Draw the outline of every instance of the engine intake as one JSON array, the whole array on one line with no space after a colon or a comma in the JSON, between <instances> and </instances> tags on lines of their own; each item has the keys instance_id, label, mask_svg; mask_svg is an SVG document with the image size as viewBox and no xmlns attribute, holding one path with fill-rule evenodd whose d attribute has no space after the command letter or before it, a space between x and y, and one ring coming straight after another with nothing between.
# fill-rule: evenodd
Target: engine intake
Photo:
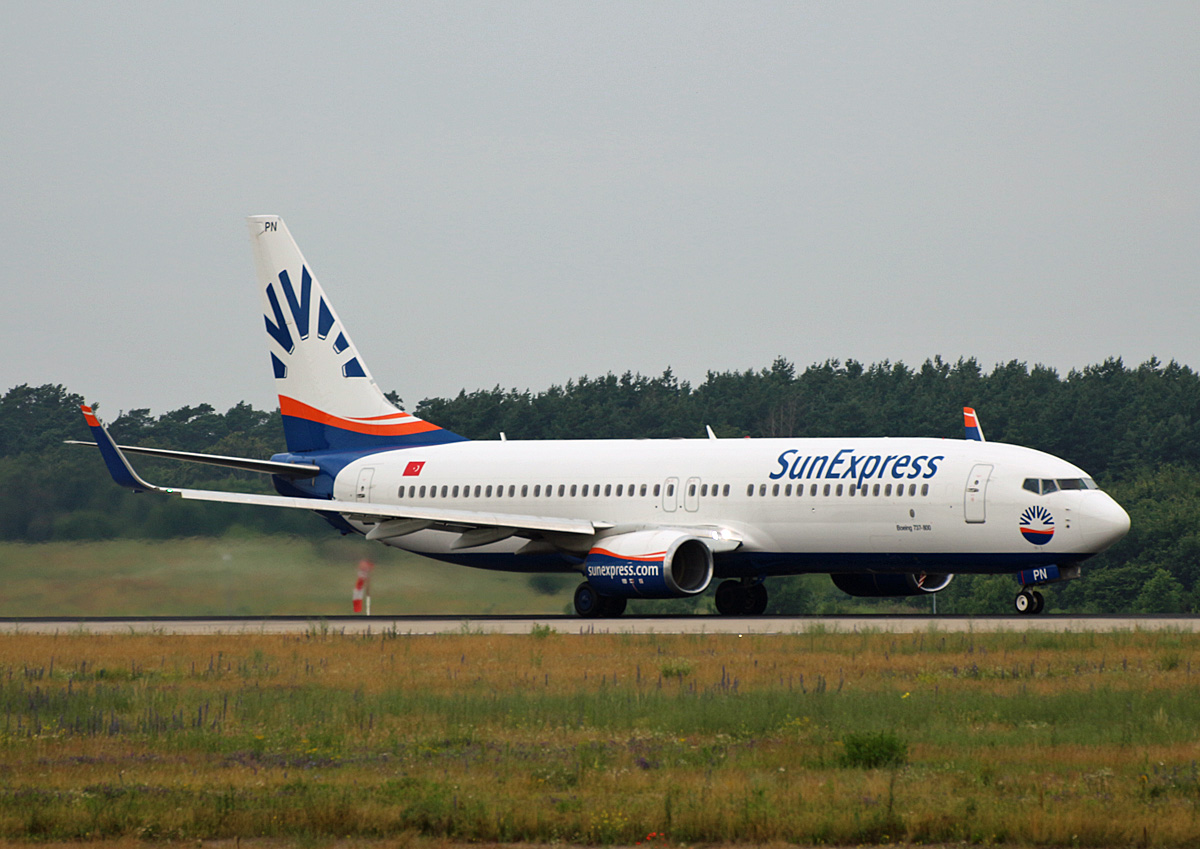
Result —
<instances>
[{"instance_id":1,"label":"engine intake","mask_svg":"<svg viewBox=\"0 0 1200 849\"><path fill-rule=\"evenodd\" d=\"M836 573L831 575L832 582L841 590L849 595L861 597L888 597L913 596L938 592L946 588L952 579L954 574L916 573Z\"/></svg>"},{"instance_id":2,"label":"engine intake","mask_svg":"<svg viewBox=\"0 0 1200 849\"><path fill-rule=\"evenodd\" d=\"M713 558L710 548L699 539L681 531L658 530L627 533L605 538L590 550L584 562L584 574L587 580L600 594L613 597L668 598L696 595L707 590L713 575Z\"/></svg>"}]
</instances>

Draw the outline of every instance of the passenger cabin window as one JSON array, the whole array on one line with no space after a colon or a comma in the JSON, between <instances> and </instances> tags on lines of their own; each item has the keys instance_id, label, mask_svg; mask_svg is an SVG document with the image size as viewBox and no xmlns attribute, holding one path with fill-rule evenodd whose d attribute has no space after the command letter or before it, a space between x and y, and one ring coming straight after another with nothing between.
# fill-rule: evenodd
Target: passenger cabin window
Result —
<instances>
[{"instance_id":1,"label":"passenger cabin window","mask_svg":"<svg viewBox=\"0 0 1200 849\"><path fill-rule=\"evenodd\" d=\"M623 485L619 483L616 487L616 496L620 497L623 493Z\"/></svg>"},{"instance_id":2,"label":"passenger cabin window","mask_svg":"<svg viewBox=\"0 0 1200 849\"><path fill-rule=\"evenodd\" d=\"M656 483L653 487L653 495L656 499L660 495L661 489L661 485Z\"/></svg>"},{"instance_id":3,"label":"passenger cabin window","mask_svg":"<svg viewBox=\"0 0 1200 849\"><path fill-rule=\"evenodd\" d=\"M643 483L640 487L640 495L645 496L647 493L647 485ZM656 489L655 495L657 495L657 487Z\"/></svg>"},{"instance_id":4,"label":"passenger cabin window","mask_svg":"<svg viewBox=\"0 0 1200 849\"><path fill-rule=\"evenodd\" d=\"M573 483L570 488L570 496L575 498L577 490L577 486Z\"/></svg>"},{"instance_id":5,"label":"passenger cabin window","mask_svg":"<svg viewBox=\"0 0 1200 849\"><path fill-rule=\"evenodd\" d=\"M753 496L754 492L754 486L753 484L749 484L747 488L747 496Z\"/></svg>"}]
</instances>

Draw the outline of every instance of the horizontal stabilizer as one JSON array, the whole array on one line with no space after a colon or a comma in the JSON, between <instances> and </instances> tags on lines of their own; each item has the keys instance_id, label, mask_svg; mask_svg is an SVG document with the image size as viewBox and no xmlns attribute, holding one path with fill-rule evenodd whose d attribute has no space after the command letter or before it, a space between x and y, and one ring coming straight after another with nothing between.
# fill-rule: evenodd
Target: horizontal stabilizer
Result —
<instances>
[{"instance_id":1,"label":"horizontal stabilizer","mask_svg":"<svg viewBox=\"0 0 1200 849\"><path fill-rule=\"evenodd\" d=\"M122 445L115 445L122 453L143 455L189 462L193 462L297 479L313 477L321 473L317 465L292 463L189 452L173 450ZM99 443L77 440L66 440L65 444L96 446Z\"/></svg>"}]
</instances>

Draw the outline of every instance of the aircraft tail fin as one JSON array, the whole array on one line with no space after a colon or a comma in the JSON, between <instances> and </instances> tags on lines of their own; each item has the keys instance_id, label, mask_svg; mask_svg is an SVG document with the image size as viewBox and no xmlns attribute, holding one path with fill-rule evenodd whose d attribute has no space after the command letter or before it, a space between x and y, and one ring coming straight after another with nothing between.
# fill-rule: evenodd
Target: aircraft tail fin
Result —
<instances>
[{"instance_id":1,"label":"aircraft tail fin","mask_svg":"<svg viewBox=\"0 0 1200 849\"><path fill-rule=\"evenodd\" d=\"M963 407L964 419L965 437L967 440L982 441L986 441L975 410L970 407Z\"/></svg>"},{"instance_id":2,"label":"aircraft tail fin","mask_svg":"<svg viewBox=\"0 0 1200 849\"><path fill-rule=\"evenodd\" d=\"M398 409L379 388L280 216L251 216L248 221L273 370L288 448L292 452L331 450L376 450L460 441L464 438Z\"/></svg>"}]
</instances>

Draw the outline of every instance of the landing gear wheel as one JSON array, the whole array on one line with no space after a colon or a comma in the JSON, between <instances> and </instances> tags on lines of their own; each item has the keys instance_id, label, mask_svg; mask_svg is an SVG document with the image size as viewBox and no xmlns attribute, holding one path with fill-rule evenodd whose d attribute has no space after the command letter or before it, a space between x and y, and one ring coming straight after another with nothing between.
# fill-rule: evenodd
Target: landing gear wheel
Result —
<instances>
[{"instance_id":1,"label":"landing gear wheel","mask_svg":"<svg viewBox=\"0 0 1200 849\"><path fill-rule=\"evenodd\" d=\"M603 597L586 581L578 586L574 594L574 605L577 615L586 618L594 618L601 615L604 608Z\"/></svg>"},{"instance_id":2,"label":"landing gear wheel","mask_svg":"<svg viewBox=\"0 0 1200 849\"><path fill-rule=\"evenodd\" d=\"M603 604L601 616L609 618L613 618L621 616L625 611L627 604L627 598L606 596L602 598Z\"/></svg>"},{"instance_id":3,"label":"landing gear wheel","mask_svg":"<svg viewBox=\"0 0 1200 849\"><path fill-rule=\"evenodd\" d=\"M757 616L765 613L769 599L768 593L763 583L757 583L745 588L746 600L745 612L749 615Z\"/></svg>"},{"instance_id":4,"label":"landing gear wheel","mask_svg":"<svg viewBox=\"0 0 1200 849\"><path fill-rule=\"evenodd\" d=\"M1042 612L1045 604L1045 600L1043 594L1036 590L1031 592L1033 598L1034 604L1033 610L1031 612L1034 614L1038 614Z\"/></svg>"},{"instance_id":5,"label":"landing gear wheel","mask_svg":"<svg viewBox=\"0 0 1200 849\"><path fill-rule=\"evenodd\" d=\"M746 601L744 589L740 582L733 580L725 580L718 586L715 596L715 606L720 615L742 615L746 609Z\"/></svg>"},{"instance_id":6,"label":"landing gear wheel","mask_svg":"<svg viewBox=\"0 0 1200 849\"><path fill-rule=\"evenodd\" d=\"M1034 594L1027 590L1022 590L1016 597L1014 601L1014 606L1017 612L1021 614L1030 614L1035 612L1036 602Z\"/></svg>"}]
</instances>

